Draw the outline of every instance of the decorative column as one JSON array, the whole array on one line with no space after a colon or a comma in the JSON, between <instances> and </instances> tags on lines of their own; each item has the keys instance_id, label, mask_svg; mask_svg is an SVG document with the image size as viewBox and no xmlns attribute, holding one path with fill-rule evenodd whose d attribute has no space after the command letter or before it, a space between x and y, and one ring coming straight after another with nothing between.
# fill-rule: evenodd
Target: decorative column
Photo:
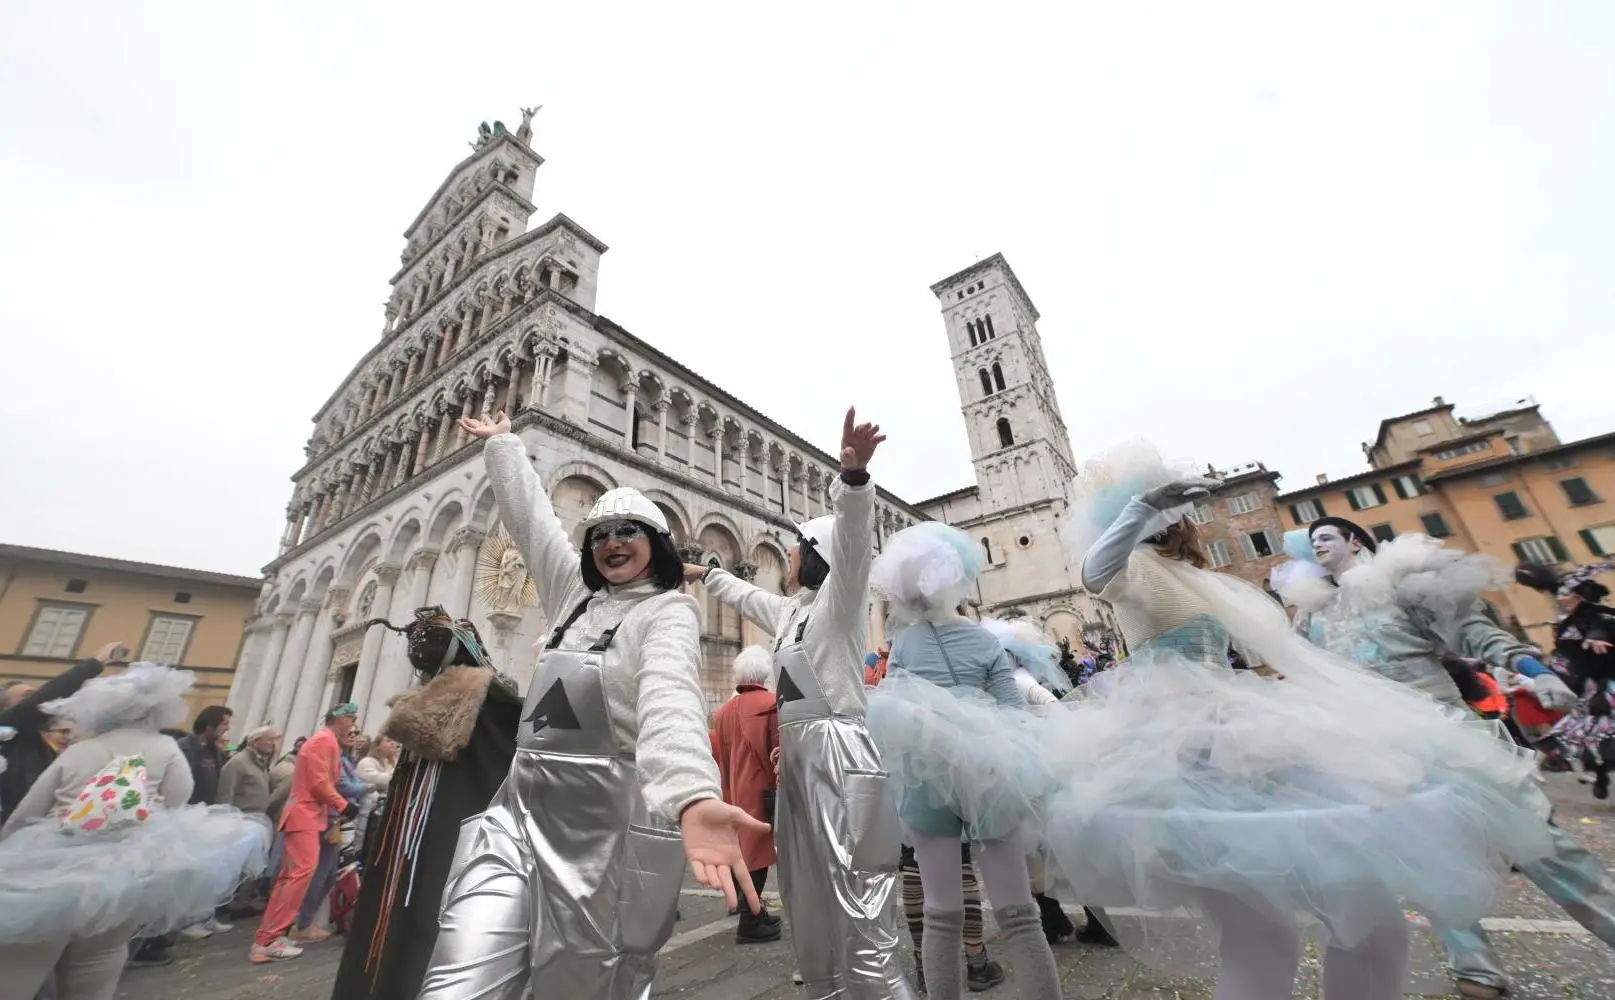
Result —
<instances>
[{"instance_id":1,"label":"decorative column","mask_svg":"<svg viewBox=\"0 0 1615 1000\"><path fill-rule=\"evenodd\" d=\"M399 459L395 467L395 475L390 487L394 488L409 480L412 462L412 453L418 439L418 431L409 431L399 446Z\"/></svg>"},{"instance_id":2,"label":"decorative column","mask_svg":"<svg viewBox=\"0 0 1615 1000\"><path fill-rule=\"evenodd\" d=\"M254 684L243 715L242 733L265 723L271 692L294 618L291 613L278 613L268 620L268 642L263 656L256 667Z\"/></svg>"},{"instance_id":3,"label":"decorative column","mask_svg":"<svg viewBox=\"0 0 1615 1000\"><path fill-rule=\"evenodd\" d=\"M624 445L630 452L634 452L633 434L637 418L637 394L640 383L631 376L620 384L620 389L624 396L626 421L624 431Z\"/></svg>"},{"instance_id":4,"label":"decorative column","mask_svg":"<svg viewBox=\"0 0 1615 1000\"><path fill-rule=\"evenodd\" d=\"M403 373L401 379L401 385L406 388L414 382L418 376L417 360L420 354L419 350L412 345L404 349Z\"/></svg>"},{"instance_id":5,"label":"decorative column","mask_svg":"<svg viewBox=\"0 0 1615 1000\"><path fill-rule=\"evenodd\" d=\"M384 637L392 635L387 629L374 628L367 631L362 643L359 663L356 672L352 700L365 712L370 702ZM382 565L376 568L377 588L372 601L372 615L376 617L390 617L394 587L400 573L398 566ZM368 723L368 717L361 716L362 722Z\"/></svg>"},{"instance_id":6,"label":"decorative column","mask_svg":"<svg viewBox=\"0 0 1615 1000\"><path fill-rule=\"evenodd\" d=\"M657 415L658 423L658 442L657 449L660 459L665 462L667 457L668 429L667 416L670 405L670 399L664 395L654 401L653 408Z\"/></svg>"},{"instance_id":7,"label":"decorative column","mask_svg":"<svg viewBox=\"0 0 1615 1000\"><path fill-rule=\"evenodd\" d=\"M454 618L469 617L471 606L471 592L474 580L475 565L480 546L485 538L485 532L472 528L461 528L452 538L450 547L454 554L452 586L440 602Z\"/></svg>"},{"instance_id":8,"label":"decorative column","mask_svg":"<svg viewBox=\"0 0 1615 1000\"><path fill-rule=\"evenodd\" d=\"M738 468L737 479L740 497L743 501L749 499L748 483L749 477L749 454L751 441L748 432L742 431L739 438L739 444L737 450Z\"/></svg>"},{"instance_id":9,"label":"decorative column","mask_svg":"<svg viewBox=\"0 0 1615 1000\"><path fill-rule=\"evenodd\" d=\"M377 495L383 494L390 490L393 482L398 451L392 442L385 442L383 446L384 450L382 464L382 469L377 487Z\"/></svg>"},{"instance_id":10,"label":"decorative column","mask_svg":"<svg viewBox=\"0 0 1615 1000\"><path fill-rule=\"evenodd\" d=\"M331 706L319 704L325 692L332 653L331 635L334 625L333 617L346 606L349 588L332 586L322 609L314 616L311 637L301 670L301 676L288 718L286 735L309 735L318 730L323 713Z\"/></svg>"},{"instance_id":11,"label":"decorative column","mask_svg":"<svg viewBox=\"0 0 1615 1000\"><path fill-rule=\"evenodd\" d=\"M521 363L519 358L512 358L509 364L504 408L505 412L513 417L517 411L516 403L521 372Z\"/></svg>"},{"instance_id":12,"label":"decorative column","mask_svg":"<svg viewBox=\"0 0 1615 1000\"><path fill-rule=\"evenodd\" d=\"M548 379L547 375L552 358L548 352L535 352L533 371L527 396L527 408L540 408L544 402L543 397Z\"/></svg>"},{"instance_id":13,"label":"decorative column","mask_svg":"<svg viewBox=\"0 0 1615 1000\"><path fill-rule=\"evenodd\" d=\"M335 490L330 520L334 522L341 519L345 515L350 481L348 477L338 482Z\"/></svg>"},{"instance_id":14,"label":"decorative column","mask_svg":"<svg viewBox=\"0 0 1615 1000\"><path fill-rule=\"evenodd\" d=\"M307 653L317 616L321 606L318 600L303 600L299 606L298 614L289 639L283 648L283 653L277 662L269 706L265 719L280 728L284 736L292 737L287 728L292 705L298 690L302 673L302 665Z\"/></svg>"},{"instance_id":15,"label":"decorative column","mask_svg":"<svg viewBox=\"0 0 1615 1000\"><path fill-rule=\"evenodd\" d=\"M723 426L720 420L712 429L707 431L707 437L711 440L714 459L713 464L714 482L718 489L723 490L722 470L723 466L723 444L722 440ZM692 468L694 457L692 452Z\"/></svg>"},{"instance_id":16,"label":"decorative column","mask_svg":"<svg viewBox=\"0 0 1615 1000\"><path fill-rule=\"evenodd\" d=\"M416 445L413 463L411 471L412 476L421 474L425 468L429 451L430 439L429 428L424 426L417 429L418 441Z\"/></svg>"},{"instance_id":17,"label":"decorative column","mask_svg":"<svg viewBox=\"0 0 1615 1000\"><path fill-rule=\"evenodd\" d=\"M463 400L460 417L470 417L473 412L474 393L468 393ZM456 449L464 446L467 442L469 435L464 429L457 426L455 444Z\"/></svg>"},{"instance_id":18,"label":"decorative column","mask_svg":"<svg viewBox=\"0 0 1615 1000\"><path fill-rule=\"evenodd\" d=\"M409 685L409 665L402 644L393 643L390 647L384 647L373 670L371 687L365 700L354 699L361 707L361 725L371 727L378 726L387 712L386 701ZM410 618L414 610L427 604L427 592L438 553L434 550L423 549L411 556L406 565L407 572L411 573L406 596L407 602L401 617ZM393 593L393 587L389 585L386 591L390 603ZM378 581L377 600L382 593L382 585ZM376 630L386 636L385 630Z\"/></svg>"},{"instance_id":19,"label":"decorative column","mask_svg":"<svg viewBox=\"0 0 1615 1000\"><path fill-rule=\"evenodd\" d=\"M440 405L436 411L437 417L436 431L434 437L435 444L430 461L433 465L440 461L445 451L447 443L454 434L450 413Z\"/></svg>"}]
</instances>

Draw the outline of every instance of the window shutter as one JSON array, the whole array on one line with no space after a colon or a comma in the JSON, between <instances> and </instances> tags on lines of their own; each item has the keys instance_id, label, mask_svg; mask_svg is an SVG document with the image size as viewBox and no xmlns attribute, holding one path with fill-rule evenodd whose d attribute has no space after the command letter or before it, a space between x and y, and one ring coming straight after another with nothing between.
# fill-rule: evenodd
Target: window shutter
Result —
<instances>
[{"instance_id":1,"label":"window shutter","mask_svg":"<svg viewBox=\"0 0 1615 1000\"><path fill-rule=\"evenodd\" d=\"M1358 500L1355 490L1347 490L1346 495L1350 508L1354 511L1358 511L1362 509L1361 505Z\"/></svg>"},{"instance_id":2,"label":"window shutter","mask_svg":"<svg viewBox=\"0 0 1615 1000\"><path fill-rule=\"evenodd\" d=\"M1281 555L1283 551L1282 534L1277 530L1272 528L1268 528L1263 530L1268 540L1271 553L1275 556Z\"/></svg>"},{"instance_id":3,"label":"window shutter","mask_svg":"<svg viewBox=\"0 0 1615 1000\"><path fill-rule=\"evenodd\" d=\"M1511 548L1515 556L1518 563L1528 563L1531 561L1527 556L1523 543L1516 542L1511 544Z\"/></svg>"},{"instance_id":4,"label":"window shutter","mask_svg":"<svg viewBox=\"0 0 1615 1000\"><path fill-rule=\"evenodd\" d=\"M1604 556L1609 554L1602 550L1593 531L1589 529L1584 529L1578 532L1584 544L1591 553L1596 556Z\"/></svg>"},{"instance_id":5,"label":"window shutter","mask_svg":"<svg viewBox=\"0 0 1615 1000\"><path fill-rule=\"evenodd\" d=\"M1298 527L1305 526L1300 513L1298 505L1292 503L1289 508L1294 524Z\"/></svg>"},{"instance_id":6,"label":"window shutter","mask_svg":"<svg viewBox=\"0 0 1615 1000\"><path fill-rule=\"evenodd\" d=\"M1319 518L1327 516L1327 512L1322 499L1320 498L1312 501Z\"/></svg>"},{"instance_id":7,"label":"window shutter","mask_svg":"<svg viewBox=\"0 0 1615 1000\"><path fill-rule=\"evenodd\" d=\"M1257 551L1253 542L1247 534L1240 534L1239 540L1242 551L1247 560L1254 560L1257 556Z\"/></svg>"},{"instance_id":8,"label":"window shutter","mask_svg":"<svg viewBox=\"0 0 1615 1000\"><path fill-rule=\"evenodd\" d=\"M1555 536L1547 536L1545 541L1552 552L1555 560L1559 562L1565 562L1569 561L1569 555L1563 543Z\"/></svg>"},{"instance_id":9,"label":"window shutter","mask_svg":"<svg viewBox=\"0 0 1615 1000\"><path fill-rule=\"evenodd\" d=\"M1410 499L1409 495L1406 491L1403 477L1397 477L1393 482L1393 486L1398 497L1402 499Z\"/></svg>"},{"instance_id":10,"label":"window shutter","mask_svg":"<svg viewBox=\"0 0 1615 1000\"><path fill-rule=\"evenodd\" d=\"M1379 504L1383 504L1387 502L1387 497L1380 483L1373 483L1372 488L1375 497Z\"/></svg>"}]
</instances>

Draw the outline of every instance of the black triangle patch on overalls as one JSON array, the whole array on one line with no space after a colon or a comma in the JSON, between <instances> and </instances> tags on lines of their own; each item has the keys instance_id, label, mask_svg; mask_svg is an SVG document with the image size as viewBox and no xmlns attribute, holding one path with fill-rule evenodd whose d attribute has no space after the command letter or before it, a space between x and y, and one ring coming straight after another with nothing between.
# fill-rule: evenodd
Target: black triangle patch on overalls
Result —
<instances>
[{"instance_id":1,"label":"black triangle patch on overalls","mask_svg":"<svg viewBox=\"0 0 1615 1000\"><path fill-rule=\"evenodd\" d=\"M782 669L777 686L777 701L782 704L788 702L802 700L806 697L792 677L789 669ZM808 619L804 618L796 630L795 643L799 644L804 641ZM776 644L776 652L785 645L782 640Z\"/></svg>"},{"instance_id":2,"label":"black triangle patch on overalls","mask_svg":"<svg viewBox=\"0 0 1615 1000\"><path fill-rule=\"evenodd\" d=\"M581 730L581 723L566 694L564 685L561 680L557 679L535 705L530 715L524 721L532 725L534 732L547 728L562 730Z\"/></svg>"}]
</instances>

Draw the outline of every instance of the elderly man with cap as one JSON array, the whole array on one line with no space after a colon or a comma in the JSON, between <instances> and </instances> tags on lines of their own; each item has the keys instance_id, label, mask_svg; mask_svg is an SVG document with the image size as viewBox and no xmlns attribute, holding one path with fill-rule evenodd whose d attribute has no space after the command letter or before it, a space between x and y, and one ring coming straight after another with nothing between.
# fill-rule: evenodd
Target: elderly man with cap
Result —
<instances>
[{"instance_id":1,"label":"elderly man with cap","mask_svg":"<svg viewBox=\"0 0 1615 1000\"><path fill-rule=\"evenodd\" d=\"M884 438L875 424L857 424L854 409L845 414L834 512L799 526L798 543L789 551L788 597L765 591L720 569L686 565L686 580L704 582L709 593L773 636L775 687L779 695L780 777L775 831L782 896L799 970L811 1000L911 998L913 994L895 958L898 941L892 895L896 883L901 837L887 776L866 725L867 704L862 660L867 644L875 491L866 465Z\"/></svg>"},{"instance_id":2,"label":"elderly man with cap","mask_svg":"<svg viewBox=\"0 0 1615 1000\"><path fill-rule=\"evenodd\" d=\"M1298 560L1275 572L1272 583L1285 602L1297 608L1296 629L1311 642L1462 710L1465 703L1440 659L1445 652L1483 661L1494 673L1523 675L1530 691L1546 709L1566 709L1576 704L1573 693L1541 661L1539 651L1498 627L1482 610L1480 593L1507 584L1509 571L1486 557L1452 550L1423 535L1407 534L1381 545L1365 528L1341 517L1325 517L1313 522L1306 531L1308 546L1285 545ZM1555 854L1518 868L1582 924L1607 943L1615 946L1615 888L1598 860L1556 825L1552 826ZM1495 1000L1508 992L1508 977L1480 924L1461 929L1439 928L1460 995L1473 1000ZM1550 808L1544 796L1542 808L1546 820Z\"/></svg>"},{"instance_id":3,"label":"elderly man with cap","mask_svg":"<svg viewBox=\"0 0 1615 1000\"><path fill-rule=\"evenodd\" d=\"M247 733L239 750L227 762L221 771L217 793L217 804L233 806L245 813L256 815L267 815L271 792L270 770L280 738L278 730L271 724L264 724Z\"/></svg>"},{"instance_id":4,"label":"elderly man with cap","mask_svg":"<svg viewBox=\"0 0 1615 1000\"><path fill-rule=\"evenodd\" d=\"M349 820L358 815L359 804L345 800L336 787L340 778L344 741L357 725L358 706L351 702L333 707L325 716L325 726L305 743L297 756L289 799L281 814L279 828L284 838L284 858L249 955L251 963L258 964L299 957L303 951L288 938L313 881L320 858L322 839L329 826L332 811Z\"/></svg>"}]
</instances>

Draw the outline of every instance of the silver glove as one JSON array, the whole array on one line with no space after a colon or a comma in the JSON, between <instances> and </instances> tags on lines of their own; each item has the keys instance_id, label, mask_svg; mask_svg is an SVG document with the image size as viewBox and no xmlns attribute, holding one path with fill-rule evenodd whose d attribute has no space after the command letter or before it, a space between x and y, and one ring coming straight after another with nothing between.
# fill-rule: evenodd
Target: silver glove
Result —
<instances>
[{"instance_id":1,"label":"silver glove","mask_svg":"<svg viewBox=\"0 0 1615 1000\"><path fill-rule=\"evenodd\" d=\"M1145 504L1159 511L1169 510L1207 495L1212 490L1223 485L1218 480L1202 477L1194 477L1179 480L1158 486L1145 493L1140 499Z\"/></svg>"}]
</instances>

